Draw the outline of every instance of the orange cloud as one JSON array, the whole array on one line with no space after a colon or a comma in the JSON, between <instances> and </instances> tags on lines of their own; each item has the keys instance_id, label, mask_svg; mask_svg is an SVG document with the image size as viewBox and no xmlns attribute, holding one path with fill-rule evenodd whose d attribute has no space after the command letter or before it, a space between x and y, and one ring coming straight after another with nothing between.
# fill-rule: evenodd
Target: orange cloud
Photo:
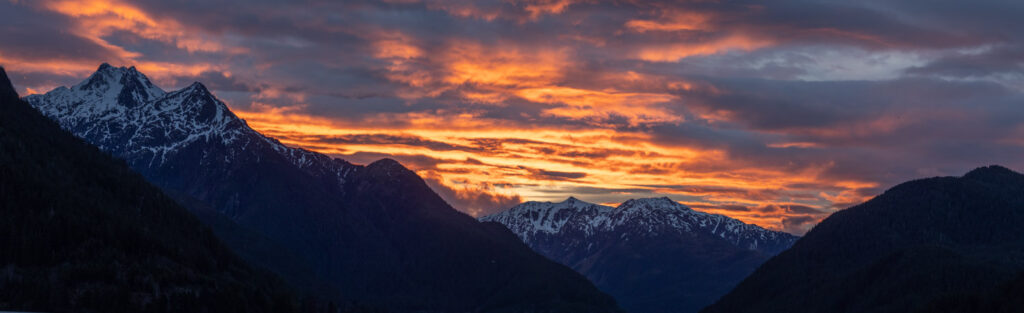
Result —
<instances>
[{"instance_id":1,"label":"orange cloud","mask_svg":"<svg viewBox=\"0 0 1024 313\"><path fill-rule=\"evenodd\" d=\"M447 200L473 214L493 211L493 203L510 203L517 199L542 200L561 200L565 194L577 194L586 190L609 190L601 195L628 195L645 189L648 195L674 195L688 200L682 201L710 212L730 215L744 221L775 229L801 230L793 227L809 227L813 222L794 225L794 218L812 216L801 212L738 211L719 208L728 204L746 207L795 206L818 207L823 213L813 215L815 222L837 208L828 206L834 202L846 203L865 200L861 191L879 186L872 182L825 179L823 174L831 165L805 167L800 170L770 168L733 159L723 151L692 146L688 147L656 145L645 133L606 130L600 128L574 129L524 127L517 125L499 126L479 117L414 116L398 113L380 120L407 119L414 122L392 128L372 121L363 124L341 123L328 119L306 115L294 110L272 110L260 112L238 111L251 126L286 143L350 159L363 153L379 156L389 155L398 159L417 157L430 159L430 163L413 168L420 174L432 179L433 188L449 193ZM385 136L373 141L331 140L337 137L351 138L358 135ZM707 170L708 163L729 171Z\"/></svg>"},{"instance_id":2,"label":"orange cloud","mask_svg":"<svg viewBox=\"0 0 1024 313\"><path fill-rule=\"evenodd\" d=\"M641 45L633 52L632 57L642 60L656 62L676 62L686 57L714 54L734 50L748 51L757 49L774 44L772 39L765 37L761 37L734 30L730 30L728 25L716 25L716 16L708 12L682 11L675 9L668 9L663 12L658 19L634 19L623 24L627 31L638 33L678 33L685 34L682 40L676 39L666 43Z\"/></svg>"},{"instance_id":3,"label":"orange cloud","mask_svg":"<svg viewBox=\"0 0 1024 313\"><path fill-rule=\"evenodd\" d=\"M474 42L457 41L452 43L440 60L446 64L446 74L442 81L450 85L473 84L507 87L528 86L538 86L552 83L562 77L564 70L573 64L569 59L569 49L539 47L533 48L521 48L510 45L485 46Z\"/></svg>"},{"instance_id":4,"label":"orange cloud","mask_svg":"<svg viewBox=\"0 0 1024 313\"><path fill-rule=\"evenodd\" d=\"M4 64L16 69L20 72L43 73L49 73L61 75L85 77L97 69L97 63L82 61L78 62L65 60L49 60L45 62L41 62L33 60L25 60L6 57L0 53L0 64Z\"/></svg>"},{"instance_id":5,"label":"orange cloud","mask_svg":"<svg viewBox=\"0 0 1024 313\"><path fill-rule=\"evenodd\" d=\"M523 1L525 4L525 9L530 15L534 19L543 14L560 14L571 5L577 2L572 0L535 0L533 1Z\"/></svg>"},{"instance_id":6,"label":"orange cloud","mask_svg":"<svg viewBox=\"0 0 1024 313\"><path fill-rule=\"evenodd\" d=\"M640 33L658 31L668 32L679 31L689 31L706 29L709 16L691 12L676 12L672 14L666 14L661 20L641 20L637 19L628 21L625 25L629 30Z\"/></svg>"},{"instance_id":7,"label":"orange cloud","mask_svg":"<svg viewBox=\"0 0 1024 313\"><path fill-rule=\"evenodd\" d=\"M98 63L110 62L116 65L132 65L158 81L172 77L195 76L203 72L212 70L228 71L220 65L208 64L188 64L169 62L143 60L141 54L111 43L103 38L117 31L129 32L143 38L172 44L179 48L192 52L202 51L234 54L245 53L247 49L226 45L222 39L204 35L200 32L190 30L177 21L157 19L136 7L124 2L112 0L71 1L59 0L48 0L46 1L19 3L25 5L30 5L71 17L76 26L67 30L73 34L93 42L112 53L116 59L112 60L80 61L76 62L60 59L45 61L16 59L0 55L0 61L16 68L21 72L49 73L70 76L84 76L94 71Z\"/></svg>"},{"instance_id":8,"label":"orange cloud","mask_svg":"<svg viewBox=\"0 0 1024 313\"><path fill-rule=\"evenodd\" d=\"M666 144L651 133L650 126L679 126L688 123L716 123L734 120L733 112L711 106L684 106L678 95L687 92L722 93L714 86L650 69L659 65L635 61L674 62L691 56L754 50L774 44L771 40L727 29L715 30L715 16L671 12L653 19L630 19L614 37L568 31L549 42L517 41L504 37L480 39L448 36L414 36L418 32L368 26L369 31L351 32L370 44L356 48L375 80L386 80L389 100L397 96L407 110L362 112L359 118L328 118L307 113L319 95L312 89L289 88L270 80L252 95L248 105L233 106L236 113L256 129L285 143L361 162L387 156L405 161L448 201L469 214L478 215L525 200L561 200L570 193L598 203L626 197L671 196L695 207L776 229L792 229L824 215L794 208L818 208L824 212L865 199L864 192L878 187L878 183L827 177L831 164L766 164L733 155L725 148L697 140ZM199 75L207 71L253 73L221 64L158 62L103 39L119 31L171 45L190 53L203 52L237 58L248 51L222 36L192 29L191 25L146 12L124 0L40 1L39 7L73 18L76 28L68 30L113 52L120 60L103 60L135 66L155 79ZM517 25L561 14L581 3L567 0L505 1L491 7L460 1L425 1L427 7L456 16ZM57 59L46 62L29 62L0 55L0 61L22 71L85 77L99 62L83 64ZM880 119L864 128L842 129L843 133L868 134L879 129L890 130L900 125L893 119ZM621 34L668 38L661 43L615 46ZM816 148L822 143L780 139L766 146L773 148ZM828 129L787 131L778 134L808 134L818 137L843 136ZM622 53L594 59L582 49L606 49ZM494 117L489 110L507 110L522 116ZM415 106L442 101L462 101L452 106ZM695 118L688 120L673 110L692 109ZM528 102L529 110L516 111L514 105ZM535 120L572 121L567 123L531 123ZM272 66L258 63L256 73ZM348 105L342 98L336 106ZM391 0L406 3L417 0Z\"/></svg>"},{"instance_id":9,"label":"orange cloud","mask_svg":"<svg viewBox=\"0 0 1024 313\"><path fill-rule=\"evenodd\" d=\"M431 9L444 11L454 16L492 21L499 18L517 21L521 23L535 20L544 15L556 15L561 13L573 4L583 2L578 0L508 0L494 4L484 4L467 1L439 0L389 0L386 2L399 3L410 3L423 2Z\"/></svg>"},{"instance_id":10,"label":"orange cloud","mask_svg":"<svg viewBox=\"0 0 1024 313\"><path fill-rule=\"evenodd\" d=\"M667 94L618 92L614 90L602 91L588 90L565 87L522 88L516 92L517 96L537 103L565 104L566 106L547 109L544 113L556 116L584 119L608 120L616 116L627 117L634 127L640 123L676 123L682 121L682 117L664 109L653 106L672 101L675 97Z\"/></svg>"},{"instance_id":11,"label":"orange cloud","mask_svg":"<svg viewBox=\"0 0 1024 313\"><path fill-rule=\"evenodd\" d=\"M409 59L421 57L423 55L423 51L411 43L413 39L406 35L399 32L387 32L373 36L378 39L373 44L375 49L374 53L374 57L381 59Z\"/></svg>"},{"instance_id":12,"label":"orange cloud","mask_svg":"<svg viewBox=\"0 0 1024 313\"><path fill-rule=\"evenodd\" d=\"M173 20L157 20L143 11L127 3L114 0L99 0L77 1L54 0L43 2L43 6L48 9L75 18L79 23L79 27L75 30L81 36L92 40L115 51L119 51L122 56L130 59L138 56L136 53L124 50L107 42L102 37L116 30L131 32L144 38L175 44L179 48L185 49L191 52L199 51L245 53L245 48L225 46L221 40L206 38L195 32L189 31L181 24Z\"/></svg>"},{"instance_id":13,"label":"orange cloud","mask_svg":"<svg viewBox=\"0 0 1024 313\"><path fill-rule=\"evenodd\" d=\"M661 92L634 92L611 89L593 89L562 85L568 71L576 67L568 48L546 47L523 48L504 44L488 46L468 41L453 40L431 60L412 60L424 56L425 52L411 43L409 37L399 34L390 34L374 42L375 56L390 63L387 68L389 80L406 84L410 88L402 91L400 95L407 99L434 97L446 92L455 91L464 98L473 102L503 106L512 97L553 105L543 113L553 116L599 122L615 117L625 117L633 124L660 122L680 122L681 118L659 106L674 100L675 96L668 94L668 89L690 89L689 83L676 81L663 83L658 86L643 86L649 77L633 72L609 75L604 73L602 78L608 85L626 84L643 88L657 88ZM440 71L427 69L440 67Z\"/></svg>"},{"instance_id":14,"label":"orange cloud","mask_svg":"<svg viewBox=\"0 0 1024 313\"><path fill-rule=\"evenodd\" d=\"M737 50L748 51L757 49L768 46L772 44L771 40L736 34L723 38L705 42L685 42L671 43L642 46L634 51L633 57L642 60L654 62L676 62L684 58L695 56L715 54L732 50Z\"/></svg>"}]
</instances>

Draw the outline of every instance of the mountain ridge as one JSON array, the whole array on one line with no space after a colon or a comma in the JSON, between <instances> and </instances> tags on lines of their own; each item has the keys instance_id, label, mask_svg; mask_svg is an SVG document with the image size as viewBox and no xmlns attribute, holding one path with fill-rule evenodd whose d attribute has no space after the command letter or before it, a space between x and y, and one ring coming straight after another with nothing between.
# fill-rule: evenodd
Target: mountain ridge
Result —
<instances>
[{"instance_id":1,"label":"mountain ridge","mask_svg":"<svg viewBox=\"0 0 1024 313\"><path fill-rule=\"evenodd\" d=\"M118 160L72 135L19 99L4 69L0 66L0 215L0 264L5 269L0 276L0 310L75 312L297 312L297 300L279 280L244 263L217 239L210 230L191 214Z\"/></svg>"},{"instance_id":2,"label":"mountain ridge","mask_svg":"<svg viewBox=\"0 0 1024 313\"><path fill-rule=\"evenodd\" d=\"M144 102L145 96L119 97L123 94L160 94L159 88L136 91L138 85L125 90L120 81L143 81L142 74L123 67L102 66L88 79L90 87L58 88L46 94L25 97L36 108L77 135L125 161L152 182L187 203L200 202L189 209L200 211L210 207L224 218L208 219L234 222L273 241L267 245L289 249L279 253L302 257L299 261L337 290L340 298L396 311L519 311L618 312L614 300L597 290L582 276L533 252L506 230L481 223L449 206L415 174L393 160L382 160L363 166L302 149L289 147L252 129L199 83ZM296 285L318 285L285 275L297 264L271 264L267 266ZM233 245L240 255L251 257L274 249ZM226 237L242 238L226 227L214 229ZM289 258L270 255L267 260L285 260Z\"/></svg>"},{"instance_id":3,"label":"mountain ridge","mask_svg":"<svg viewBox=\"0 0 1024 313\"><path fill-rule=\"evenodd\" d=\"M594 204L571 197L561 202L526 202L502 212L480 218L481 221L503 224L536 251L585 275L600 288L615 297L626 310L633 312L694 312L711 303L730 289L765 260L792 244L796 237L785 233L767 230L725 216L700 212L665 197L630 199L615 207Z\"/></svg>"},{"instance_id":4,"label":"mountain ridge","mask_svg":"<svg viewBox=\"0 0 1024 313\"><path fill-rule=\"evenodd\" d=\"M1024 272L1024 226L1024 176L1001 166L988 166L973 170L960 177L937 177L914 180L899 184L863 203L834 213L820 223L789 249L765 263L728 294L701 312L917 312L946 311L942 308L960 308L959 312L987 312L974 306L972 294L996 293L995 288ZM996 303L1013 299L995 298Z\"/></svg>"},{"instance_id":5,"label":"mountain ridge","mask_svg":"<svg viewBox=\"0 0 1024 313\"><path fill-rule=\"evenodd\" d=\"M578 218L579 214L584 214L589 228L584 233L591 234L596 231L611 231L630 222L640 222L651 231L661 223L675 222L675 228L686 228L687 232L695 228L704 229L711 226L710 232L723 238L727 238L736 245L756 250L759 245L769 245L777 244L779 240L790 240L797 237L782 232L767 230L755 225L744 223L724 215L707 213L695 210L665 197L629 199L615 207L607 206L586 202L571 196L564 201L556 203L546 202L528 201L504 211L479 218L482 221L498 222L507 226L523 240L527 241L538 232L555 234L567 223ZM675 215L680 214L691 217L690 221L670 220L647 221L653 216L642 216L653 211L657 211ZM533 223L523 223L516 220L530 219ZM777 253L782 250L769 249L771 253Z\"/></svg>"}]
</instances>

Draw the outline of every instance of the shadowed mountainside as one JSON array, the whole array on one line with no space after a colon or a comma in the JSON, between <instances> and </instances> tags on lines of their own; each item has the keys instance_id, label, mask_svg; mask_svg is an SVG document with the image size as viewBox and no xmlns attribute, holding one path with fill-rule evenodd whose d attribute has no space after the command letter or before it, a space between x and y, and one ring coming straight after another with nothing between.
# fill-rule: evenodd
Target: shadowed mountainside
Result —
<instances>
[{"instance_id":1,"label":"shadowed mountainside","mask_svg":"<svg viewBox=\"0 0 1024 313\"><path fill-rule=\"evenodd\" d=\"M401 311L574 312L614 312L619 310L613 299L599 291L585 277L532 251L503 227L481 223L449 206L427 186L421 178L392 159L361 166L310 151L288 147L249 128L199 82L177 91L165 92L133 68L115 67L105 64L82 83L25 98L37 109L80 137L128 163L134 169L197 212L224 238L265 238L259 245L231 239L226 242L248 261L269 268L308 292L323 289L314 287L325 281L340 299ZM309 281L309 271L319 281Z\"/></svg>"},{"instance_id":2,"label":"shadowed mountainside","mask_svg":"<svg viewBox=\"0 0 1024 313\"><path fill-rule=\"evenodd\" d=\"M789 247L798 237L785 233L768 230L721 215L700 212L667 198L631 199L614 208L585 202L571 197L561 203L527 202L479 220L497 222L505 225L536 251L587 276L601 289L614 296L625 309L631 312L658 313L694 312L714 302L770 257Z\"/></svg>"},{"instance_id":3,"label":"shadowed mountainside","mask_svg":"<svg viewBox=\"0 0 1024 313\"><path fill-rule=\"evenodd\" d=\"M251 268L224 246L205 225L124 164L72 135L19 99L4 71L0 67L0 217L0 300L0 310L71 312L293 312L299 310L296 299L279 279Z\"/></svg>"},{"instance_id":4,"label":"shadowed mountainside","mask_svg":"<svg viewBox=\"0 0 1024 313\"><path fill-rule=\"evenodd\" d=\"M937 177L903 183L864 203L833 214L810 231L791 248L768 261L730 293L702 312L911 312L917 311L1002 312L1024 312L1018 294L1011 297L1008 293L1021 288L1020 280L1012 282L1024 269L1024 176L998 165L975 169L962 177Z\"/></svg>"}]
</instances>

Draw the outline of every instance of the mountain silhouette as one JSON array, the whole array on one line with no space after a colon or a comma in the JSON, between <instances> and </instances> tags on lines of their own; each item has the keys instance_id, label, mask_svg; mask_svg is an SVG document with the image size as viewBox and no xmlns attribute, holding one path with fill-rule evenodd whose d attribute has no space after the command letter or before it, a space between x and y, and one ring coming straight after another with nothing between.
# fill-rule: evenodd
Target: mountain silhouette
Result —
<instances>
[{"instance_id":1,"label":"mountain silhouette","mask_svg":"<svg viewBox=\"0 0 1024 313\"><path fill-rule=\"evenodd\" d=\"M987 312L994 308L1017 305L1005 312L1023 312L1019 295L1007 298L1005 290L1021 290L1021 280L1012 281L1024 271L1024 176L1001 166L989 166L976 169L961 177L936 177L903 183L864 203L835 213L824 220L786 251L765 263L731 292L701 312L894 312L941 311L945 308L959 308L958 312Z\"/></svg>"}]
</instances>

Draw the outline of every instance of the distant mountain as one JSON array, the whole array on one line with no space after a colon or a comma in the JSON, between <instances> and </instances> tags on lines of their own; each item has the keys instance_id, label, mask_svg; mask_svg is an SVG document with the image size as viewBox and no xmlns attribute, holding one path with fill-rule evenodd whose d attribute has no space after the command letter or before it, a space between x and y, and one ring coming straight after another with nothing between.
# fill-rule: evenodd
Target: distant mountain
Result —
<instances>
[{"instance_id":1,"label":"distant mountain","mask_svg":"<svg viewBox=\"0 0 1024 313\"><path fill-rule=\"evenodd\" d=\"M536 251L585 275L601 289L614 296L627 311L641 313L676 312L694 312L712 303L769 258L790 246L798 238L790 234L768 230L724 216L696 211L667 198L657 198L629 200L614 208L570 198L560 203L542 202L527 202L502 212L479 219L503 224Z\"/></svg>"},{"instance_id":2,"label":"distant mountain","mask_svg":"<svg viewBox=\"0 0 1024 313\"><path fill-rule=\"evenodd\" d=\"M833 214L810 231L791 248L767 262L718 302L701 312L1024 312L1021 298L1024 264L1024 176L998 165L973 170L962 177L937 177L903 183L864 203Z\"/></svg>"},{"instance_id":3,"label":"distant mountain","mask_svg":"<svg viewBox=\"0 0 1024 313\"><path fill-rule=\"evenodd\" d=\"M201 215L221 237L238 239L226 242L249 261L269 268L309 292L324 282L344 299L398 311L506 312L562 311L613 312L619 310L612 299L595 288L584 277L531 251L501 226L483 224L451 208L415 174L394 161L386 159L363 166L302 149L290 148L249 128L199 82L178 91L164 92L133 68L115 67L105 64L81 84L26 98L32 105L70 131L125 161L133 168ZM258 238L257 245L243 238Z\"/></svg>"},{"instance_id":4,"label":"distant mountain","mask_svg":"<svg viewBox=\"0 0 1024 313\"><path fill-rule=\"evenodd\" d=\"M4 71L0 70L0 222L0 310L63 312L293 312L298 310L296 300L280 280L251 268L218 241L210 229L124 164L67 132L19 99Z\"/></svg>"}]
</instances>

